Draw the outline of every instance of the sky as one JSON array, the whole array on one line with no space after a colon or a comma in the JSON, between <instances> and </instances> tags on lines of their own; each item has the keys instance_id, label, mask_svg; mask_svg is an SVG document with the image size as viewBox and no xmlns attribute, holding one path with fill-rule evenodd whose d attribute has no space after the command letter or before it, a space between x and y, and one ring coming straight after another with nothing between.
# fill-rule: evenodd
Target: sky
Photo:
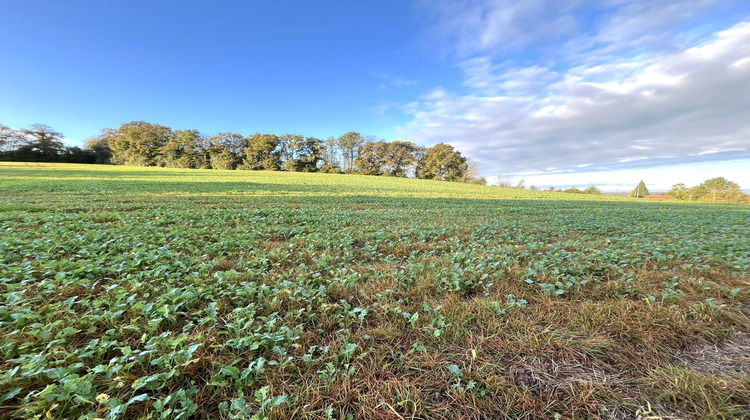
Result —
<instances>
[{"instance_id":1,"label":"sky","mask_svg":"<svg viewBox=\"0 0 750 420\"><path fill-rule=\"evenodd\" d=\"M209 136L218 132L297 134L324 138L354 131L388 140L408 140L427 147L443 141L454 146L491 181L502 175L541 187L598 185L605 192L632 189L642 178L651 190L664 191L678 181L691 185L721 175L750 189L750 3L746 0L419 0L367 1L335 0L268 2L186 0L140 1L2 0L3 29L0 33L0 124L20 128L42 122L63 133L69 145L78 145L101 131L138 119L181 129L197 129Z\"/></svg>"}]
</instances>

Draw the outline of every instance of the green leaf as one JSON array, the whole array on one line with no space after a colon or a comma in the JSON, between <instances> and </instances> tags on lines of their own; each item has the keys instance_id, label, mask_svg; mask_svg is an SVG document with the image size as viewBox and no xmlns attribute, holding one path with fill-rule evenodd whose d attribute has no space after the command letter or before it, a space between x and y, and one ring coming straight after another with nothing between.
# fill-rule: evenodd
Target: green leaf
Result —
<instances>
[{"instance_id":1,"label":"green leaf","mask_svg":"<svg viewBox=\"0 0 750 420\"><path fill-rule=\"evenodd\" d=\"M13 398L17 395L22 391L22 388L16 388L8 392L1 397L0 398L0 403L2 403Z\"/></svg>"},{"instance_id":2,"label":"green leaf","mask_svg":"<svg viewBox=\"0 0 750 420\"><path fill-rule=\"evenodd\" d=\"M136 402L141 402L149 399L149 395L144 393L133 397L129 399L126 405L129 405Z\"/></svg>"},{"instance_id":3,"label":"green leaf","mask_svg":"<svg viewBox=\"0 0 750 420\"><path fill-rule=\"evenodd\" d=\"M463 376L463 373L459 367L455 364L451 364L447 367L451 374L452 374L456 377L459 378Z\"/></svg>"}]
</instances>

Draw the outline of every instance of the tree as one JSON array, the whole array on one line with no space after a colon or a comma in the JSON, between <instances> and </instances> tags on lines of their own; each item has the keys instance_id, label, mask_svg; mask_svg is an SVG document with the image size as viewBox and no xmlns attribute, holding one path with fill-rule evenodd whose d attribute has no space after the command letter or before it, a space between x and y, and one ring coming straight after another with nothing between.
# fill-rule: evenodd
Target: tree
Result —
<instances>
[{"instance_id":1,"label":"tree","mask_svg":"<svg viewBox=\"0 0 750 420\"><path fill-rule=\"evenodd\" d=\"M629 193L629 197L642 198L650 194L643 180L641 180L634 190Z\"/></svg>"},{"instance_id":2,"label":"tree","mask_svg":"<svg viewBox=\"0 0 750 420\"><path fill-rule=\"evenodd\" d=\"M282 162L282 166L285 170L293 172L312 172L317 171L319 161L321 160L322 142L318 139L314 137L305 137L301 135L293 134L286 134L279 137L280 143L280 151Z\"/></svg>"},{"instance_id":3,"label":"tree","mask_svg":"<svg viewBox=\"0 0 750 420\"><path fill-rule=\"evenodd\" d=\"M206 151L207 143L204 136L197 130L193 129L189 130L179 130L174 132L174 135L162 149L164 164L169 167L198 169L199 168L208 168L210 157L206 157Z\"/></svg>"},{"instance_id":4,"label":"tree","mask_svg":"<svg viewBox=\"0 0 750 420\"><path fill-rule=\"evenodd\" d=\"M17 150L17 153L28 156L29 160L54 161L65 151L65 147L62 141L63 136L62 133L54 131L51 127L43 124L33 124L29 129L22 131L28 137L28 142Z\"/></svg>"},{"instance_id":5,"label":"tree","mask_svg":"<svg viewBox=\"0 0 750 420\"><path fill-rule=\"evenodd\" d=\"M210 167L214 169L220 169L231 170L235 169L241 164L243 157L246 144L245 138L242 134L227 132L223 132L209 138L205 149L207 153Z\"/></svg>"},{"instance_id":6,"label":"tree","mask_svg":"<svg viewBox=\"0 0 750 420\"><path fill-rule=\"evenodd\" d=\"M700 186L694 186L688 189L688 199L689 201L698 200L706 194L707 192L706 188L702 185L698 185Z\"/></svg>"},{"instance_id":7,"label":"tree","mask_svg":"<svg viewBox=\"0 0 750 420\"><path fill-rule=\"evenodd\" d=\"M440 143L427 149L421 163L420 171L416 174L419 179L432 179L450 181L458 181L463 177L464 172L469 168L465 158L461 156L460 152L454 150L452 146L444 143Z\"/></svg>"},{"instance_id":8,"label":"tree","mask_svg":"<svg viewBox=\"0 0 750 420\"><path fill-rule=\"evenodd\" d=\"M359 147L355 164L358 169L358 172L365 175L383 175L383 169L386 164L388 143L382 141L372 142L370 141L363 144Z\"/></svg>"},{"instance_id":9,"label":"tree","mask_svg":"<svg viewBox=\"0 0 750 420\"><path fill-rule=\"evenodd\" d=\"M513 188L514 186L513 181L513 177L510 175L499 175L497 179L496 185L499 187L504 188Z\"/></svg>"},{"instance_id":10,"label":"tree","mask_svg":"<svg viewBox=\"0 0 750 420\"><path fill-rule=\"evenodd\" d=\"M689 193L688 189L684 183L678 183L673 185L667 194L678 199L683 200L689 197Z\"/></svg>"},{"instance_id":11,"label":"tree","mask_svg":"<svg viewBox=\"0 0 750 420\"><path fill-rule=\"evenodd\" d=\"M19 151L21 152L28 147L30 140L23 130L18 130L0 124L0 160L8 160L12 161L25 160L24 156L20 156Z\"/></svg>"},{"instance_id":12,"label":"tree","mask_svg":"<svg viewBox=\"0 0 750 420\"><path fill-rule=\"evenodd\" d=\"M467 168L462 177L460 182L471 183L477 183L482 185L486 185L486 179L479 176L480 171L478 164L473 162L468 164Z\"/></svg>"},{"instance_id":13,"label":"tree","mask_svg":"<svg viewBox=\"0 0 750 420\"><path fill-rule=\"evenodd\" d=\"M93 153L94 159L93 163L100 164L109 164L112 156L112 151L106 138L100 137L93 137L86 141L85 145L85 149L89 150Z\"/></svg>"},{"instance_id":14,"label":"tree","mask_svg":"<svg viewBox=\"0 0 750 420\"><path fill-rule=\"evenodd\" d=\"M405 141L393 141L388 143L385 151L384 164L383 170L385 175L400 177L406 177L409 169L416 161L416 157L415 152L418 148L414 143Z\"/></svg>"},{"instance_id":15,"label":"tree","mask_svg":"<svg viewBox=\"0 0 750 420\"><path fill-rule=\"evenodd\" d=\"M419 178L419 174L422 173L425 161L426 151L427 153L427 148L423 146L417 146L414 150L413 154L414 158L413 172L412 175L417 178Z\"/></svg>"},{"instance_id":16,"label":"tree","mask_svg":"<svg viewBox=\"0 0 750 420\"><path fill-rule=\"evenodd\" d=\"M296 171L305 172L314 172L318 171L319 163L323 161L322 155L323 145L321 140L315 137L305 137L303 141L298 146L295 152Z\"/></svg>"},{"instance_id":17,"label":"tree","mask_svg":"<svg viewBox=\"0 0 750 420\"><path fill-rule=\"evenodd\" d=\"M279 148L280 142L279 137L273 134L263 134L257 133L248 137L246 142L247 146L244 151L245 153L245 162L242 168L254 170L280 170L281 161Z\"/></svg>"},{"instance_id":18,"label":"tree","mask_svg":"<svg viewBox=\"0 0 750 420\"><path fill-rule=\"evenodd\" d=\"M10 153L14 152L23 145L28 143L25 133L21 130L17 130L7 126L0 124L0 152Z\"/></svg>"},{"instance_id":19,"label":"tree","mask_svg":"<svg viewBox=\"0 0 750 420\"><path fill-rule=\"evenodd\" d=\"M472 178L465 182L473 184L482 185L487 185L487 181L485 177L474 177L476 178Z\"/></svg>"},{"instance_id":20,"label":"tree","mask_svg":"<svg viewBox=\"0 0 750 420\"><path fill-rule=\"evenodd\" d=\"M595 186L592 185L583 190L583 193L586 194L596 195L600 195L602 194L600 189L599 189Z\"/></svg>"},{"instance_id":21,"label":"tree","mask_svg":"<svg viewBox=\"0 0 750 420\"><path fill-rule=\"evenodd\" d=\"M111 159L113 163L135 166L155 166L164 163L163 159L162 148L167 145L174 136L174 132L168 127L141 121L134 121L121 125L117 130L106 129L101 132L106 139L113 154Z\"/></svg>"},{"instance_id":22,"label":"tree","mask_svg":"<svg viewBox=\"0 0 750 420\"><path fill-rule=\"evenodd\" d=\"M320 172L331 173L341 173L342 171L340 163L340 149L338 145L338 140L334 137L329 137L324 144L321 145L321 155L323 159L323 164L319 170Z\"/></svg>"},{"instance_id":23,"label":"tree","mask_svg":"<svg viewBox=\"0 0 750 420\"><path fill-rule=\"evenodd\" d=\"M701 198L702 201L720 202L731 203L741 203L744 201L745 195L737 183L729 181L722 177L705 180L699 187L703 189L705 192Z\"/></svg>"},{"instance_id":24,"label":"tree","mask_svg":"<svg viewBox=\"0 0 750 420\"><path fill-rule=\"evenodd\" d=\"M95 163L95 155L93 151L87 149L83 149L77 146L73 146L71 147L65 147L63 151L58 155L57 160L61 162L76 163Z\"/></svg>"},{"instance_id":25,"label":"tree","mask_svg":"<svg viewBox=\"0 0 750 420\"><path fill-rule=\"evenodd\" d=\"M348 132L338 138L338 146L342 152L344 165L343 166L344 172L351 173L356 170L355 163L359 148L365 141L361 134L357 132Z\"/></svg>"}]
</instances>

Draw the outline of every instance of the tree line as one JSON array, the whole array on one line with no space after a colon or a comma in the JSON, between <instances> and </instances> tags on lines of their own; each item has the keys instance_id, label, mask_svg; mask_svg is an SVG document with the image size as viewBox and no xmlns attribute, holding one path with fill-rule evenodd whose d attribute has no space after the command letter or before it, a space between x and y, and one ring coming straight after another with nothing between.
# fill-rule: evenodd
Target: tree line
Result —
<instances>
[{"instance_id":1,"label":"tree line","mask_svg":"<svg viewBox=\"0 0 750 420\"><path fill-rule=\"evenodd\" d=\"M703 183L696 186L688 187L683 183L674 184L666 194L679 200L718 203L726 203L741 204L750 203L750 195L746 195L741 188L736 182L730 181L722 177L718 177L705 180ZM651 194L642 179L634 190L627 195L630 197L643 198Z\"/></svg>"},{"instance_id":2,"label":"tree line","mask_svg":"<svg viewBox=\"0 0 750 420\"><path fill-rule=\"evenodd\" d=\"M121 165L203 169L258 170L301 172L350 173L382 176L411 177L449 181L483 183L484 179L476 176L476 168L469 165L461 153L448 144L440 143L431 147L423 147L407 141L386 141L365 137L354 131L324 140L298 134L265 134L257 133L246 136L236 133L224 132L211 136L204 135L197 130L174 130L166 126L140 121L132 121L114 129L103 129L99 135L88 140L83 149L63 146L62 134L45 125L35 125L27 130L16 130L0 125L0 160L88 163L108 163Z\"/></svg>"},{"instance_id":3,"label":"tree line","mask_svg":"<svg viewBox=\"0 0 750 420\"><path fill-rule=\"evenodd\" d=\"M553 186L548 187L545 191L554 192L560 192L578 194L601 195L602 193L600 189L593 185L592 185L582 190L574 186L566 189L560 188L556 188ZM522 190L526 189L526 180L522 178L515 183L511 175L500 175L497 179L496 186L503 188L521 189ZM533 191L537 191L540 189L536 186L532 185L527 188Z\"/></svg>"},{"instance_id":4,"label":"tree line","mask_svg":"<svg viewBox=\"0 0 750 420\"><path fill-rule=\"evenodd\" d=\"M88 148L70 147L63 145L63 134L44 124L33 124L27 129L14 129L0 124L0 160L5 161L61 162L76 163L105 163L109 158L109 152L103 152Z\"/></svg>"},{"instance_id":5,"label":"tree line","mask_svg":"<svg viewBox=\"0 0 750 420\"><path fill-rule=\"evenodd\" d=\"M696 186L688 187L683 183L674 184L667 194L672 196L679 200L719 203L733 203L737 204L746 203L750 203L750 195L746 195L741 188L736 182L730 181L722 177L707 179L702 183Z\"/></svg>"}]
</instances>

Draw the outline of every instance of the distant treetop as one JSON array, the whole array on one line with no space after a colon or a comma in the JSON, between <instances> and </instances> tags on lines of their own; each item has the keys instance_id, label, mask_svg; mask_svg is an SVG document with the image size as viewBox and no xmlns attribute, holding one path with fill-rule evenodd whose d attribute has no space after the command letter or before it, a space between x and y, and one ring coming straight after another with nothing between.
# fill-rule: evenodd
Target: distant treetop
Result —
<instances>
[{"instance_id":1,"label":"distant treetop","mask_svg":"<svg viewBox=\"0 0 750 420\"><path fill-rule=\"evenodd\" d=\"M642 198L650 194L643 180L641 180L638 184L633 191L630 192L629 197Z\"/></svg>"}]
</instances>

